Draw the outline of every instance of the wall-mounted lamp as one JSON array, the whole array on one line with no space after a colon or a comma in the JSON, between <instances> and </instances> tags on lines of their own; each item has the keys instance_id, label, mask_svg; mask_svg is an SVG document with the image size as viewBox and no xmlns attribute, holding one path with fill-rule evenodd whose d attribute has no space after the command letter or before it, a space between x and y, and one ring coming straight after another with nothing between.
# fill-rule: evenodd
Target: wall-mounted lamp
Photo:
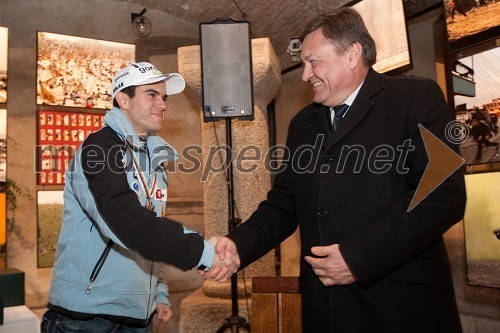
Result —
<instances>
[{"instance_id":1,"label":"wall-mounted lamp","mask_svg":"<svg viewBox=\"0 0 500 333\"><path fill-rule=\"evenodd\" d=\"M152 23L150 19L143 15L147 12L145 7L140 13L131 13L131 21L133 29L134 35L140 38L145 38L151 35L152 31Z\"/></svg>"}]
</instances>

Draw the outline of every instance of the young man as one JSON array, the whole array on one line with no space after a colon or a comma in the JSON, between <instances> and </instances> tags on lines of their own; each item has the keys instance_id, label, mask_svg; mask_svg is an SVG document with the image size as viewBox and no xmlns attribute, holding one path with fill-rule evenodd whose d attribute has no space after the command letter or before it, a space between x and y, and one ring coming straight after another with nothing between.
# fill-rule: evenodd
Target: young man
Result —
<instances>
[{"instance_id":1,"label":"young man","mask_svg":"<svg viewBox=\"0 0 500 333\"><path fill-rule=\"evenodd\" d=\"M164 162L177 159L177 152L165 141L154 134L162 128L165 115L167 96L182 92L185 87L184 79L177 73L163 75L153 64L142 62L131 64L117 73L112 82L113 107L104 117L106 125L99 131L88 136L79 148L66 173L63 218L49 296L48 310L43 317L42 332L151 332L153 317L155 323L166 322L172 316L166 284L159 279L159 260L184 270L195 268L204 269L212 267L214 260L214 243L164 216L167 199L167 176ZM226 278L236 270L237 261L215 264L221 271L220 278Z\"/></svg>"},{"instance_id":2,"label":"young man","mask_svg":"<svg viewBox=\"0 0 500 333\"><path fill-rule=\"evenodd\" d=\"M290 153L265 200L249 219L226 237L221 237L215 246L218 255L239 253L243 268L262 256L289 236L300 226L302 260L300 269L304 333L369 332L462 332L453 289L448 260L442 234L463 217L465 202L464 178L460 170L451 175L414 208L408 212L411 201L428 163L427 154L419 128L420 124L457 151L445 137L446 124L454 119L437 83L427 79L404 77L390 77L375 72L371 67L376 61L376 47L360 15L352 8L341 8L329 14L321 15L308 25L301 37L303 44L301 55L304 65L302 79L310 83L314 92L314 102L298 112L289 125L287 144ZM316 147L317 163L311 173L294 167L313 164L300 153L302 147ZM205 276L212 278L210 270Z\"/></svg>"}]
</instances>

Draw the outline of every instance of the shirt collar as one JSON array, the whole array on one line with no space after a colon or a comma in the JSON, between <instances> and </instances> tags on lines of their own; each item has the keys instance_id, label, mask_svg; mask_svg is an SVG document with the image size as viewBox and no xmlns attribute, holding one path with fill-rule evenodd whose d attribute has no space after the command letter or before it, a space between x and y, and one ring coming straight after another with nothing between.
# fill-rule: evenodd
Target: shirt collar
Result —
<instances>
[{"instance_id":1,"label":"shirt collar","mask_svg":"<svg viewBox=\"0 0 500 333\"><path fill-rule=\"evenodd\" d=\"M345 104L349 106L349 107L345 113L343 114L342 118L344 118L349 111L350 107L353 103L358 94L360 89L364 82L364 79L359 86L346 98L342 104ZM333 120L334 114L333 107L330 107L331 116L332 122Z\"/></svg>"},{"instance_id":2,"label":"shirt collar","mask_svg":"<svg viewBox=\"0 0 500 333\"><path fill-rule=\"evenodd\" d=\"M364 80L346 99L342 104L346 104L350 106L352 105L359 92L360 89L364 82Z\"/></svg>"}]
</instances>

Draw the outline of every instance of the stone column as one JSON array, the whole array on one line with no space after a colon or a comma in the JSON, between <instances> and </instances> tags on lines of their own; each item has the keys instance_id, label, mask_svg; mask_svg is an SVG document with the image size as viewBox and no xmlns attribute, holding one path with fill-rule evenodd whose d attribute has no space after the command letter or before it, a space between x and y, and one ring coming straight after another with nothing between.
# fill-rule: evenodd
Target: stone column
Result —
<instances>
[{"instance_id":1,"label":"stone column","mask_svg":"<svg viewBox=\"0 0 500 333\"><path fill-rule=\"evenodd\" d=\"M264 160L269 150L269 137L267 111L267 106L279 91L281 81L279 61L268 38L252 39L252 53L254 104L254 121L231 119L233 162L233 188L235 204L235 216L245 221L257 207L260 202L265 199L271 184L270 174L265 167ZM228 233L228 196L226 176L223 172L210 172L209 167L217 168L223 166L220 152L224 158L225 150L219 147L226 144L226 135L225 120L202 123L203 174L204 220L205 238ZM181 306L180 332L214 332L223 324L225 319L231 316L231 306L230 283L215 283L211 281L205 281L202 288L183 300ZM200 104L202 100L201 62L200 47L197 45L178 48L178 66L180 74L185 78L188 89ZM268 254L238 274L239 315L248 319L245 297L245 290L250 293L252 276L275 276L274 251Z\"/></svg>"}]
</instances>

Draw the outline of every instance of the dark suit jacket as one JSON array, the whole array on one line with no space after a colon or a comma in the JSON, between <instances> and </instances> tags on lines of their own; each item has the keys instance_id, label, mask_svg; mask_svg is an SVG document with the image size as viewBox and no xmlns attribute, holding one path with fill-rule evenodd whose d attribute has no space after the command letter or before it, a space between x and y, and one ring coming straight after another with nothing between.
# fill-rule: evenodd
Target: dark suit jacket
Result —
<instances>
[{"instance_id":1,"label":"dark suit jacket","mask_svg":"<svg viewBox=\"0 0 500 333\"><path fill-rule=\"evenodd\" d=\"M235 242L244 267L262 256L289 236L300 226L301 246L301 288L303 303L303 331L310 333L339 332L461 332L451 278L449 264L442 236L445 231L463 217L465 205L465 188L462 170L456 171L411 211L406 212L428 162L428 158L418 125L422 125L447 145L444 128L453 118L440 89L434 81L419 78L401 77L391 78L370 70L360 91L337 132L331 133L328 123L329 109L323 105L311 104L300 111L290 123L287 142L290 154L286 156L268 197L247 221L228 236ZM303 255L311 255L310 247L330 245L340 243L340 250L358 281L350 285L325 287L303 259Z\"/></svg>"}]
</instances>

